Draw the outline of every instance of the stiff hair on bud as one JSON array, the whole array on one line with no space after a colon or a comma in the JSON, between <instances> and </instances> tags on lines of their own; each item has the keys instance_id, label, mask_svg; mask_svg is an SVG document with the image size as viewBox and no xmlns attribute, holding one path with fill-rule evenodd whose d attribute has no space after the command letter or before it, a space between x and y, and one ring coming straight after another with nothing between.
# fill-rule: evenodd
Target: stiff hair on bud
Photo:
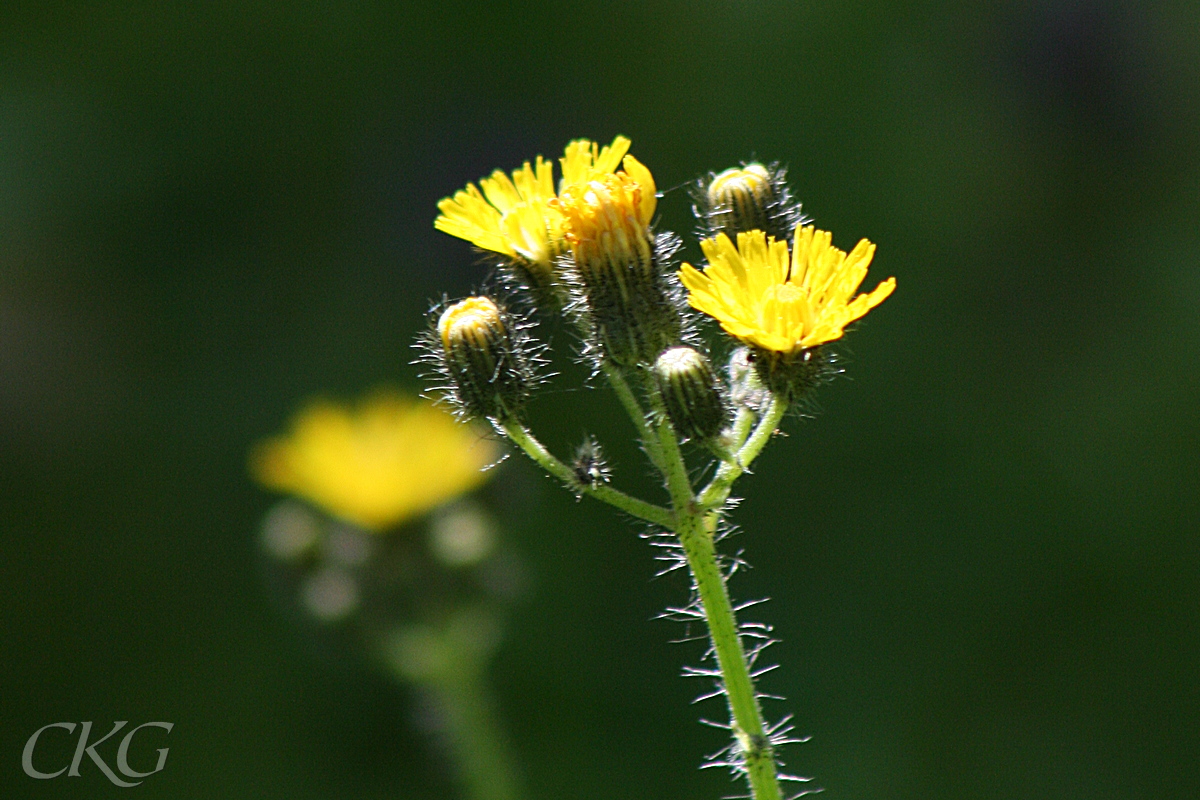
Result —
<instances>
[{"instance_id":1,"label":"stiff hair on bud","mask_svg":"<svg viewBox=\"0 0 1200 800\"><path fill-rule=\"evenodd\" d=\"M776 164L767 166L757 162L751 162L700 178L693 189L693 210L701 226L701 236L714 237L723 233L735 241L738 233L754 230L761 230L780 240L787 239L802 220L801 205L793 200L786 182L786 169Z\"/></svg>"},{"instance_id":2,"label":"stiff hair on bud","mask_svg":"<svg viewBox=\"0 0 1200 800\"><path fill-rule=\"evenodd\" d=\"M692 347L680 346L668 349L659 355L654 365L652 373L655 385L672 426L681 437L707 442L718 436L729 421L729 408L707 357Z\"/></svg>"},{"instance_id":3,"label":"stiff hair on bud","mask_svg":"<svg viewBox=\"0 0 1200 800\"><path fill-rule=\"evenodd\" d=\"M581 487L591 487L602 484L607 484L611 478L611 470L606 460L600 444L593 436L587 435L576 450L572 466L572 471L577 482Z\"/></svg>"},{"instance_id":4,"label":"stiff hair on bud","mask_svg":"<svg viewBox=\"0 0 1200 800\"><path fill-rule=\"evenodd\" d=\"M497 423L516 418L522 410L536 382L534 366L538 358L523 325L517 322L515 316L490 296L472 296L433 311L434 324L419 346L426 352L421 360L432 364L443 381L439 388L461 417L487 419Z\"/></svg>"}]
</instances>

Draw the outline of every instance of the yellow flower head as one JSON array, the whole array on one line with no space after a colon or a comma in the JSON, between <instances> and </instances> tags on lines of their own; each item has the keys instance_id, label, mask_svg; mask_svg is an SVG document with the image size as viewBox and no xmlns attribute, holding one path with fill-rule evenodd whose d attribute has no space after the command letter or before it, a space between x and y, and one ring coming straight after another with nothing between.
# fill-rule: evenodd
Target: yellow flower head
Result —
<instances>
[{"instance_id":1,"label":"yellow flower head","mask_svg":"<svg viewBox=\"0 0 1200 800\"><path fill-rule=\"evenodd\" d=\"M294 416L289 433L260 443L252 452L250 462L252 474L265 487L301 496L332 514L371 530L382 530L427 511L482 484L490 474L481 470L496 458L495 445L470 426L463 425L428 401L391 392L378 392L352 408L322 400L314 401Z\"/></svg>"},{"instance_id":2,"label":"yellow flower head","mask_svg":"<svg viewBox=\"0 0 1200 800\"><path fill-rule=\"evenodd\" d=\"M586 180L564 185L559 198L550 204L562 213L564 219L563 230L572 250L577 267L586 274L590 267L600 262L612 262L624 269L633 264L650 265L652 239L649 232L649 225L656 207L656 187L650 171L632 156L627 154L623 159L624 171L594 175Z\"/></svg>"},{"instance_id":3,"label":"yellow flower head","mask_svg":"<svg viewBox=\"0 0 1200 800\"><path fill-rule=\"evenodd\" d=\"M739 234L736 248L725 234L700 242L710 265L702 272L685 263L678 275L689 291L689 305L715 318L727 332L744 342L769 351L791 353L841 338L847 325L860 318L888 297L896 287L894 277L882 282L871 292L850 299L865 277L876 246L863 238L849 255L831 245L831 233L805 226L797 228L790 260L787 243L767 237L761 230Z\"/></svg>"},{"instance_id":4,"label":"yellow flower head","mask_svg":"<svg viewBox=\"0 0 1200 800\"><path fill-rule=\"evenodd\" d=\"M553 273L555 259L564 249L562 214L548 203L555 195L552 163L538 156L532 166L528 161L510 177L499 169L479 182L481 189L472 184L437 203L441 213L435 221L436 229L469 241L479 247L516 259L527 265L538 283L545 283ZM614 171L630 144L628 139L618 136L611 145L602 149L587 139L569 143L562 158L563 186Z\"/></svg>"}]
</instances>

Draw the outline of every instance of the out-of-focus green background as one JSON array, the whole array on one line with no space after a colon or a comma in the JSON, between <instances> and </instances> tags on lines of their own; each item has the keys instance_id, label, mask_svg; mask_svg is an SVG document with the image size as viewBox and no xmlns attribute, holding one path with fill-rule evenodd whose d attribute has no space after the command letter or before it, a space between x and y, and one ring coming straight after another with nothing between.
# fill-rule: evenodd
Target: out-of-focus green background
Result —
<instances>
[{"instance_id":1,"label":"out-of-focus green background","mask_svg":"<svg viewBox=\"0 0 1200 800\"><path fill-rule=\"evenodd\" d=\"M1200 7L1192 2L536 2L42 3L0 9L0 794L7 798L446 798L454 791L417 727L414 697L317 643L266 591L254 532L272 498L248 482L244 453L312 393L351 397L380 382L417 386L409 345L431 297L466 294L484 276L465 244L433 231L436 200L495 168L559 152L569 138L628 135L659 183L662 227L690 231L687 180L753 156L785 161L804 207L846 249L863 236L880 244L873 275L898 277L898 291L847 340L849 377L821 390L816 418L792 425L741 487L743 535L732 542L756 568L735 578L736 596L773 598L754 615L776 625L780 670L764 679L812 742L787 750L789 766L840 798L1193 798L1200 795L1200 107ZM720 710L687 703L702 687L676 677L700 652L653 615L686 595L680 576L655 580L651 548L607 508L575 501L514 460L501 516L533 575L533 596L515 614L492 676L532 800L714 798L739 789L697 764L725 738L696 721ZM54 721L172 720L167 767L135 790L115 789L86 763L81 778L33 781L20 772L20 749L34 729ZM574 370L534 405L533 422L560 450L590 429L608 444L626 487L645 473L612 402Z\"/></svg>"}]
</instances>

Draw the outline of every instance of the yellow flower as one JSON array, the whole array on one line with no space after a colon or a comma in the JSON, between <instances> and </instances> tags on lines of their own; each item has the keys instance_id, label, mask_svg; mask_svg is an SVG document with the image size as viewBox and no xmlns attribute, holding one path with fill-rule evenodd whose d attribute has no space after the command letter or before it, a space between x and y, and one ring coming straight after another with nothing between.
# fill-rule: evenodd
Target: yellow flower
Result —
<instances>
[{"instance_id":1,"label":"yellow flower","mask_svg":"<svg viewBox=\"0 0 1200 800\"><path fill-rule=\"evenodd\" d=\"M377 392L352 408L323 400L314 401L294 416L289 433L258 444L251 454L250 465L254 477L264 486L303 497L330 513L373 531L385 529L437 506L480 485L491 474L481 471L496 457L496 447L472 427L458 423L450 415L428 401L391 392Z\"/></svg>"},{"instance_id":2,"label":"yellow flower","mask_svg":"<svg viewBox=\"0 0 1200 800\"><path fill-rule=\"evenodd\" d=\"M636 267L650 270L652 238L648 230L656 207L656 187L650 171L632 156L627 154L623 160L625 171L594 175L586 180L564 185L559 198L549 204L563 215L565 236L571 247L576 264L587 282L589 271L596 269L601 262L612 262L621 269Z\"/></svg>"},{"instance_id":3,"label":"yellow flower","mask_svg":"<svg viewBox=\"0 0 1200 800\"><path fill-rule=\"evenodd\" d=\"M791 353L841 338L847 325L860 318L888 297L896 287L894 277L882 282L871 292L850 299L865 277L876 246L863 238L849 255L831 245L831 233L805 226L797 228L790 261L787 243L767 237L761 230L739 234L736 248L725 234L700 242L710 266L702 273L686 263L678 274L689 291L689 305L717 319L725 330L744 342L769 351Z\"/></svg>"},{"instance_id":4,"label":"yellow flower","mask_svg":"<svg viewBox=\"0 0 1200 800\"><path fill-rule=\"evenodd\" d=\"M551 205L564 215L564 230L582 291L591 345L609 361L624 366L652 362L663 349L679 341L680 323L678 311L669 301L670 293L655 253L655 241L649 227L656 207L655 183L649 170L632 156L624 156L624 171L594 175L586 180L565 186Z\"/></svg>"},{"instance_id":5,"label":"yellow flower","mask_svg":"<svg viewBox=\"0 0 1200 800\"><path fill-rule=\"evenodd\" d=\"M562 214L548 203L555 195L552 163L538 156L532 166L528 161L510 177L499 169L479 182L481 189L472 184L438 203L441 213L434 222L438 230L469 241L481 248L518 260L528 268L535 283L543 286L553 274L555 258L565 250ZM601 149L593 142L581 139L569 143L561 160L564 187L614 170L629 147L631 141L618 135L612 144Z\"/></svg>"}]
</instances>

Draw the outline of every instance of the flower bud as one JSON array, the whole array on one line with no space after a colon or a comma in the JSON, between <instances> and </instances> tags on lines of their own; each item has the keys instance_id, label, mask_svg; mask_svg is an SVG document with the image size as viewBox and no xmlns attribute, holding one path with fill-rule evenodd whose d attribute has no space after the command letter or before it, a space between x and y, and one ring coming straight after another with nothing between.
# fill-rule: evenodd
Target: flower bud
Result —
<instances>
[{"instance_id":1,"label":"flower bud","mask_svg":"<svg viewBox=\"0 0 1200 800\"><path fill-rule=\"evenodd\" d=\"M705 441L714 439L728 423L728 409L708 360L704 355L691 347L679 346L664 351L655 362L652 373L656 387L663 401L668 417L674 428L682 437Z\"/></svg>"},{"instance_id":2,"label":"flower bud","mask_svg":"<svg viewBox=\"0 0 1200 800\"><path fill-rule=\"evenodd\" d=\"M611 470L608 465L599 442L589 435L577 448L572 466L575 479L580 487L589 487L608 483L611 478Z\"/></svg>"},{"instance_id":3,"label":"flower bud","mask_svg":"<svg viewBox=\"0 0 1200 800\"><path fill-rule=\"evenodd\" d=\"M754 162L713 175L700 183L699 191L694 193L697 202L694 210L704 227L704 235L712 238L723 232L735 242L739 232L761 230L781 241L789 238L800 218L800 206L792 201L785 180L785 170L774 166L770 167Z\"/></svg>"},{"instance_id":4,"label":"flower bud","mask_svg":"<svg viewBox=\"0 0 1200 800\"><path fill-rule=\"evenodd\" d=\"M454 398L462 411L471 416L502 419L514 416L524 404L532 381L528 365L520 348L520 341L506 315L494 301L484 295L468 298L450 306L443 311L437 323L437 334L441 347L443 372L450 381Z\"/></svg>"},{"instance_id":5,"label":"flower bud","mask_svg":"<svg viewBox=\"0 0 1200 800\"><path fill-rule=\"evenodd\" d=\"M834 365L834 355L826 348L817 346L788 352L782 352L756 347L752 351L757 373L763 384L774 394L790 404L803 399L814 389L841 371Z\"/></svg>"},{"instance_id":6,"label":"flower bud","mask_svg":"<svg viewBox=\"0 0 1200 800\"><path fill-rule=\"evenodd\" d=\"M582 298L581 312L594 347L609 361L624 366L652 362L657 354L680 339L681 317L662 268L663 257L649 226L656 206L655 186L650 171L630 156L625 157L625 170L565 187L551 205L563 214L565 235L570 246L575 278Z\"/></svg>"},{"instance_id":7,"label":"flower bud","mask_svg":"<svg viewBox=\"0 0 1200 800\"><path fill-rule=\"evenodd\" d=\"M736 407L745 407L759 413L764 409L770 393L763 384L756 370L754 357L748 347L737 347L730 357L727 367L731 403Z\"/></svg>"}]
</instances>

